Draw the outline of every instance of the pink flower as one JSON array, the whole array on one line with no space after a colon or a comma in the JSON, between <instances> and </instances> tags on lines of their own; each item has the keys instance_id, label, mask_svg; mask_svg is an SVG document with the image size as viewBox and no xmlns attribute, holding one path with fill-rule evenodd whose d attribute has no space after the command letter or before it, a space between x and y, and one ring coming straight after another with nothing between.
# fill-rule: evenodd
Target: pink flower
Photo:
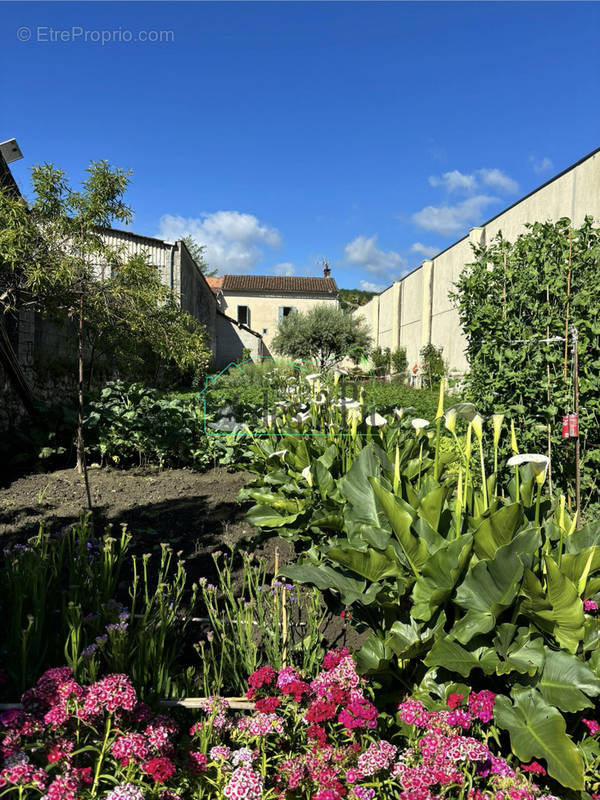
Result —
<instances>
[{"instance_id":1,"label":"pink flower","mask_svg":"<svg viewBox=\"0 0 600 800\"><path fill-rule=\"evenodd\" d=\"M526 772L535 773L544 776L546 775L546 771L543 766L536 761L532 761L529 765L521 764L521 769Z\"/></svg>"},{"instance_id":2,"label":"pink flower","mask_svg":"<svg viewBox=\"0 0 600 800\"><path fill-rule=\"evenodd\" d=\"M449 695L447 700L447 704L450 709L455 709L460 706L465 698L466 697L462 694L457 693L453 693Z\"/></svg>"},{"instance_id":3,"label":"pink flower","mask_svg":"<svg viewBox=\"0 0 600 800\"><path fill-rule=\"evenodd\" d=\"M188 765L190 772L196 774L200 774L206 770L207 764L207 757L204 753L193 751L189 753L189 760Z\"/></svg>"},{"instance_id":4,"label":"pink flower","mask_svg":"<svg viewBox=\"0 0 600 800\"><path fill-rule=\"evenodd\" d=\"M469 708L472 714L483 722L489 722L493 717L493 709L496 695L492 692L487 690L483 690L478 693L471 692L468 699Z\"/></svg>"},{"instance_id":5,"label":"pink flower","mask_svg":"<svg viewBox=\"0 0 600 800\"><path fill-rule=\"evenodd\" d=\"M138 702L135 690L128 677L123 674L111 674L100 680L90 686L82 708L78 714L85 719L107 712L111 713L120 710L132 711Z\"/></svg>"},{"instance_id":6,"label":"pink flower","mask_svg":"<svg viewBox=\"0 0 600 800\"><path fill-rule=\"evenodd\" d=\"M223 790L223 795L230 800L261 800L263 789L263 783L261 775L250 768L242 765L234 770L228 783Z\"/></svg>"},{"instance_id":7,"label":"pink flower","mask_svg":"<svg viewBox=\"0 0 600 800\"><path fill-rule=\"evenodd\" d=\"M142 734L131 732L117 738L113 743L111 747L111 751L114 757L120 762L122 766L127 766L132 758L140 762L146 760L150 752L147 740Z\"/></svg>"},{"instance_id":8,"label":"pink flower","mask_svg":"<svg viewBox=\"0 0 600 800\"><path fill-rule=\"evenodd\" d=\"M598 603L592 600L584 600L583 602L584 610L590 612L597 612L598 610Z\"/></svg>"},{"instance_id":9,"label":"pink flower","mask_svg":"<svg viewBox=\"0 0 600 800\"><path fill-rule=\"evenodd\" d=\"M163 782L173 776L176 770L175 766L171 760L165 757L156 757L143 764L142 768L144 772L152 777L155 783Z\"/></svg>"},{"instance_id":10,"label":"pink flower","mask_svg":"<svg viewBox=\"0 0 600 800\"><path fill-rule=\"evenodd\" d=\"M264 666L257 669L248 679L248 685L254 689L258 689L264 686L272 684L276 677L276 672L271 666Z\"/></svg>"},{"instance_id":11,"label":"pink flower","mask_svg":"<svg viewBox=\"0 0 600 800\"><path fill-rule=\"evenodd\" d=\"M600 724L594 720L582 719L582 723L587 727L591 736L594 736L600 729Z\"/></svg>"}]
</instances>

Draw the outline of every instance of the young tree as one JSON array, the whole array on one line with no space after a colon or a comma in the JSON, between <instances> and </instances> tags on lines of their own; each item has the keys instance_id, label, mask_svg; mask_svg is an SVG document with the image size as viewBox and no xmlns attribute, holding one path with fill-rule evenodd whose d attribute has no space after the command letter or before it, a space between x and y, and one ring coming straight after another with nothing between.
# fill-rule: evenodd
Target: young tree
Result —
<instances>
[{"instance_id":1,"label":"young tree","mask_svg":"<svg viewBox=\"0 0 600 800\"><path fill-rule=\"evenodd\" d=\"M77 351L78 417L77 450L78 470L84 472L90 505L82 425L83 412L84 364L88 353L92 364L95 348L102 346L112 354L143 350L174 361L183 368L195 363L206 366L209 358L204 329L188 315L182 313L173 294L161 284L157 270L142 256L127 258L106 243L103 231L115 221L126 223L131 220L131 211L122 198L129 181L129 173L100 161L91 163L81 191L72 190L63 172L48 164L32 169L34 199L28 208L23 199L0 196L0 219L10 223L2 235L6 249L0 266L4 277L11 278L9 295L26 294L29 301L44 314L76 330Z\"/></svg>"},{"instance_id":2,"label":"young tree","mask_svg":"<svg viewBox=\"0 0 600 800\"><path fill-rule=\"evenodd\" d=\"M374 374L378 376L383 376L389 374L391 366L391 351L389 347L383 348L378 346L371 351L371 359L373 366Z\"/></svg>"},{"instance_id":3,"label":"young tree","mask_svg":"<svg viewBox=\"0 0 600 800\"><path fill-rule=\"evenodd\" d=\"M406 349L405 347L399 347L391 353L391 362L393 370L396 374L401 374L406 372L408 365L408 361Z\"/></svg>"},{"instance_id":4,"label":"young tree","mask_svg":"<svg viewBox=\"0 0 600 800\"><path fill-rule=\"evenodd\" d=\"M329 304L320 304L303 313L292 313L281 321L273 341L273 347L276 352L295 358L313 358L322 370L330 368L347 356L352 356L352 351L366 353L370 350L370 333L364 320L358 320L347 313Z\"/></svg>"},{"instance_id":5,"label":"young tree","mask_svg":"<svg viewBox=\"0 0 600 800\"><path fill-rule=\"evenodd\" d=\"M438 348L434 345L430 343L422 348L420 352L421 362L421 367L428 383L431 389L439 385L441 380L445 373L445 366L442 354L443 348Z\"/></svg>"}]
</instances>

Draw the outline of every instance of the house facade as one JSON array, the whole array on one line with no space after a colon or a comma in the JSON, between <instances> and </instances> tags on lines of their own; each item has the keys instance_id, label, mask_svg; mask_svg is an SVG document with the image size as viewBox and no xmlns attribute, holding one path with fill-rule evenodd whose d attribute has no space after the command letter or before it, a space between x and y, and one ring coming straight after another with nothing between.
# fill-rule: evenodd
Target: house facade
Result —
<instances>
[{"instance_id":1,"label":"house facade","mask_svg":"<svg viewBox=\"0 0 600 800\"><path fill-rule=\"evenodd\" d=\"M264 355L268 357L273 355L272 342L281 320L296 312L305 312L318 305L326 303L338 308L338 288L334 279L330 277L330 270L326 266L323 277L272 276L254 275L226 275L220 278L208 278L209 282L222 311L242 325L248 326L261 335L264 345Z\"/></svg>"}]
</instances>

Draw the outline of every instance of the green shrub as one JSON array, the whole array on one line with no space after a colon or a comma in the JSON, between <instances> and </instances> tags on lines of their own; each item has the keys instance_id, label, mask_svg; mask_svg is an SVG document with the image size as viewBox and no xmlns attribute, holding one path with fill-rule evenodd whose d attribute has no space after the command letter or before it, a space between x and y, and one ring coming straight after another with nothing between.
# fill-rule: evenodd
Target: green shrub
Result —
<instances>
[{"instance_id":1,"label":"green shrub","mask_svg":"<svg viewBox=\"0 0 600 800\"><path fill-rule=\"evenodd\" d=\"M394 372L398 374L402 374L406 372L408 365L408 359L405 347L400 347L391 353L391 362Z\"/></svg>"},{"instance_id":2,"label":"green shrub","mask_svg":"<svg viewBox=\"0 0 600 800\"><path fill-rule=\"evenodd\" d=\"M123 466L134 464L167 466L192 465L200 467L208 466L213 460L212 441L205 433L204 411L196 396L173 395L162 397L157 390L145 387L141 384L127 384L121 381L107 383L98 399L90 402L87 415L84 421L87 449L93 454L98 454L103 462Z\"/></svg>"}]
</instances>

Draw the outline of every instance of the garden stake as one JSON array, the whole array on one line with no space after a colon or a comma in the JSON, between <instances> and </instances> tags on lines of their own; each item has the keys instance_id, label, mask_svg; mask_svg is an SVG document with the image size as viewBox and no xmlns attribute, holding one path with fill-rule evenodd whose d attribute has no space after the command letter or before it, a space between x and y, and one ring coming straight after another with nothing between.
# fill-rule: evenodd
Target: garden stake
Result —
<instances>
[{"instance_id":1,"label":"garden stake","mask_svg":"<svg viewBox=\"0 0 600 800\"><path fill-rule=\"evenodd\" d=\"M565 323L565 344L563 368L563 377L566 378L567 372L568 344L569 322L570 289L571 279L571 268L572 246L572 237L571 230L569 230L569 253L568 262L567 285L567 297Z\"/></svg>"},{"instance_id":2,"label":"garden stake","mask_svg":"<svg viewBox=\"0 0 600 800\"><path fill-rule=\"evenodd\" d=\"M573 367L574 377L573 381L574 403L574 412L578 420L579 408L579 392L578 369L578 333L577 329L574 325L572 329L573 349ZM579 528L581 512L581 500L580 491L581 487L580 476L580 443L579 434L575 439L575 470L576 492L576 510L577 528Z\"/></svg>"}]
</instances>

